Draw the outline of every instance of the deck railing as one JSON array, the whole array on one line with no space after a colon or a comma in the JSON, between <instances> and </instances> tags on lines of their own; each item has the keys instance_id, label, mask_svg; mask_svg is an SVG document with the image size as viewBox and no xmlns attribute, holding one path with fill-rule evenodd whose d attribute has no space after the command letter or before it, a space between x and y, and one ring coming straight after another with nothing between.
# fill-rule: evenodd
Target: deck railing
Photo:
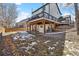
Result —
<instances>
[{"instance_id":1,"label":"deck railing","mask_svg":"<svg viewBox=\"0 0 79 59\"><path fill-rule=\"evenodd\" d=\"M42 12L40 13L39 13L35 15L31 16L33 17L28 18L28 21L39 18L43 17L49 19L53 20L57 20L57 18L53 16L46 12Z\"/></svg>"}]
</instances>

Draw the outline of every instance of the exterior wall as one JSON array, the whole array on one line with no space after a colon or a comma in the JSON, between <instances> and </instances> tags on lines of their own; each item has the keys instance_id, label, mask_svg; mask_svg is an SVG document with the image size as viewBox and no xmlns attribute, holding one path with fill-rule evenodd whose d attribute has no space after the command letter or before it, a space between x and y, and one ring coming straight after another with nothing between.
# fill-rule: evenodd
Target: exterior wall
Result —
<instances>
[{"instance_id":1,"label":"exterior wall","mask_svg":"<svg viewBox=\"0 0 79 59\"><path fill-rule=\"evenodd\" d=\"M58 18L61 16L58 9L57 5L54 3L50 3L50 14Z\"/></svg>"},{"instance_id":2,"label":"exterior wall","mask_svg":"<svg viewBox=\"0 0 79 59\"><path fill-rule=\"evenodd\" d=\"M50 13L50 9L48 8L50 8L50 4L49 4L45 6L45 12Z\"/></svg>"},{"instance_id":3,"label":"exterior wall","mask_svg":"<svg viewBox=\"0 0 79 59\"><path fill-rule=\"evenodd\" d=\"M43 8L42 8L37 11L32 14L35 15L41 13L43 10Z\"/></svg>"},{"instance_id":4,"label":"exterior wall","mask_svg":"<svg viewBox=\"0 0 79 59\"><path fill-rule=\"evenodd\" d=\"M41 12L42 11L49 13L49 14L58 18L61 16L60 12L56 3L50 3L45 6L41 8L32 14L35 15ZM43 8L44 8L44 9L43 10Z\"/></svg>"},{"instance_id":5,"label":"exterior wall","mask_svg":"<svg viewBox=\"0 0 79 59\"><path fill-rule=\"evenodd\" d=\"M40 33L44 33L44 26L42 25L38 25L37 27L37 31L42 32Z\"/></svg>"},{"instance_id":6,"label":"exterior wall","mask_svg":"<svg viewBox=\"0 0 79 59\"><path fill-rule=\"evenodd\" d=\"M37 31L42 32L40 33L44 33L44 26L42 23L41 25L37 25ZM45 29L47 33L48 27L50 27L50 25L48 24L45 25L46 26ZM54 25L52 23L52 28L54 28Z\"/></svg>"}]
</instances>

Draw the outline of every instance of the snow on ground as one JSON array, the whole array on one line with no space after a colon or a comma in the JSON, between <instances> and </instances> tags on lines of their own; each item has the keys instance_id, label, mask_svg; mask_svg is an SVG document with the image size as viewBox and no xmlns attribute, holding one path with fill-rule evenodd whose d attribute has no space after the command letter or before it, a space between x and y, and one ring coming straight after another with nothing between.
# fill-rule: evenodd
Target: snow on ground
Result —
<instances>
[{"instance_id":1,"label":"snow on ground","mask_svg":"<svg viewBox=\"0 0 79 59\"><path fill-rule=\"evenodd\" d=\"M31 34L30 36L32 36L32 39L27 38L29 39L27 39L25 36L22 38L20 37L21 38L14 41L15 46L16 44L17 50L19 50L20 51L22 55L31 55L29 56L33 55L31 56L36 55L34 56L38 55L40 56L47 55L62 55L63 47L64 49L64 44L63 44L65 40L65 39L66 38L62 37L63 34L61 34L61 37L60 39L59 36L55 38L57 39L51 37L51 38L47 36L39 35L34 36L34 35ZM23 36L25 34L22 34L26 32L24 32L19 35ZM24 38L26 40L19 40L22 39L23 39ZM18 35L17 36L20 34L16 35L18 34L14 35L14 36ZM28 33L27 37L29 35ZM56 35L56 34L55 33L55 35Z\"/></svg>"},{"instance_id":2,"label":"snow on ground","mask_svg":"<svg viewBox=\"0 0 79 59\"><path fill-rule=\"evenodd\" d=\"M16 50L20 55L21 56L52 56L50 55L55 56L59 56L63 54L64 45L65 39L65 35L62 34L64 33L58 34L56 34L52 35L54 34L49 34L52 36L47 36L49 35L48 33L46 37L44 33L44 35L34 35L27 33L29 32L23 31L25 32L18 32L14 34L10 35L13 40L14 41L12 41L15 46L16 46ZM54 37L55 36L55 39Z\"/></svg>"},{"instance_id":3,"label":"snow on ground","mask_svg":"<svg viewBox=\"0 0 79 59\"><path fill-rule=\"evenodd\" d=\"M29 33L25 31L20 31L22 32L18 32L12 36L13 40L17 40L17 39L21 40L32 39L32 37L35 37L35 35L29 34Z\"/></svg>"}]
</instances>

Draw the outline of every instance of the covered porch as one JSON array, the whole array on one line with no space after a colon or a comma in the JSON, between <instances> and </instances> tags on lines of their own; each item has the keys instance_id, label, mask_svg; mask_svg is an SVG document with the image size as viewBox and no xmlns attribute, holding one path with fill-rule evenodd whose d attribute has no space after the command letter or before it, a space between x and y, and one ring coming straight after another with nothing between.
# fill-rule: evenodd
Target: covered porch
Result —
<instances>
[{"instance_id":1,"label":"covered porch","mask_svg":"<svg viewBox=\"0 0 79 59\"><path fill-rule=\"evenodd\" d=\"M36 32L42 33L55 32L57 27L60 23L54 20L49 19L45 18L39 18L37 19L33 19L35 20L28 21L27 26L27 31L30 32L35 32L38 33Z\"/></svg>"}]
</instances>

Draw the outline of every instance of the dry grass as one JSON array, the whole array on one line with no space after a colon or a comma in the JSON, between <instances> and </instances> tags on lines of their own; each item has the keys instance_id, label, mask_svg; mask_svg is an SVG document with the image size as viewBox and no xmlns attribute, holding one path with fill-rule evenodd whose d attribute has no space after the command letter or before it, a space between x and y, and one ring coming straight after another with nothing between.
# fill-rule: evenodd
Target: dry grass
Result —
<instances>
[{"instance_id":1,"label":"dry grass","mask_svg":"<svg viewBox=\"0 0 79 59\"><path fill-rule=\"evenodd\" d=\"M79 45L79 35L77 35L77 33L76 29L73 29L69 30L66 34L65 47L64 51L64 55L79 56L79 47L78 49Z\"/></svg>"}]
</instances>

